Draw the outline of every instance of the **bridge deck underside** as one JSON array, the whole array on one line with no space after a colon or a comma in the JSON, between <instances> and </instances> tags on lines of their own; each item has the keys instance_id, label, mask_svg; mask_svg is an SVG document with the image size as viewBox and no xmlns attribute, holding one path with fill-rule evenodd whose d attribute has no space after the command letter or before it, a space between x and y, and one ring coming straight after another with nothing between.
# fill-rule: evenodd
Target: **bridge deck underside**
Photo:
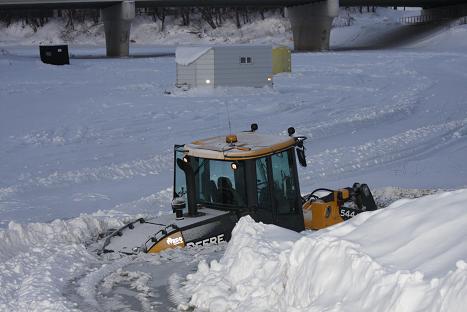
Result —
<instances>
[{"instance_id":1,"label":"bridge deck underside","mask_svg":"<svg viewBox=\"0 0 467 312\"><path fill-rule=\"evenodd\" d=\"M278 7L300 5L321 1L319 0L135 0L136 7L199 7L203 6L218 7L240 7L244 6L257 7ZM0 9L40 9L79 8L102 8L110 6L120 2L115 0L0 0ZM344 7L351 6L392 6L423 7L427 8L460 4L466 4L467 0L340 0L340 6Z\"/></svg>"}]
</instances>

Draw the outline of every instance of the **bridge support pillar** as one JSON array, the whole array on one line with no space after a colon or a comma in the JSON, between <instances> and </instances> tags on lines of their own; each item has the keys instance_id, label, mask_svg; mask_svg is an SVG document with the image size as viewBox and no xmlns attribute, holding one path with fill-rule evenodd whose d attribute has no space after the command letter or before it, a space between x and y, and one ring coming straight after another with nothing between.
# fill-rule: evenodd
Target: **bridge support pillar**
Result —
<instances>
[{"instance_id":1,"label":"bridge support pillar","mask_svg":"<svg viewBox=\"0 0 467 312\"><path fill-rule=\"evenodd\" d=\"M320 51L329 49L330 33L333 19L338 15L339 7L339 0L326 0L304 5L288 7L287 10L287 15L291 23L294 43L294 50L299 51Z\"/></svg>"},{"instance_id":2,"label":"bridge support pillar","mask_svg":"<svg viewBox=\"0 0 467 312\"><path fill-rule=\"evenodd\" d=\"M104 24L106 44L106 55L109 57L124 57L129 55L129 40L131 23L135 16L135 1L124 1L122 2L102 9L101 14Z\"/></svg>"}]
</instances>

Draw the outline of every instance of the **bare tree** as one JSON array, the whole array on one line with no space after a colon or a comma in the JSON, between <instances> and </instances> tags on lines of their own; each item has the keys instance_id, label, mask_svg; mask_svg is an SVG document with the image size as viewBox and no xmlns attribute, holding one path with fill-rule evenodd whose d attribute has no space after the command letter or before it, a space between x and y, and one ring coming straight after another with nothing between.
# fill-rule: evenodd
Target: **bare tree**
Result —
<instances>
[{"instance_id":1,"label":"bare tree","mask_svg":"<svg viewBox=\"0 0 467 312\"><path fill-rule=\"evenodd\" d=\"M199 9L203 19L205 21L213 28L211 29L216 29L217 27L213 20L213 16L212 11L213 9L205 7Z\"/></svg>"},{"instance_id":2,"label":"bare tree","mask_svg":"<svg viewBox=\"0 0 467 312\"><path fill-rule=\"evenodd\" d=\"M73 14L73 10L69 9L64 11L67 22L65 27L74 30Z\"/></svg>"},{"instance_id":3,"label":"bare tree","mask_svg":"<svg viewBox=\"0 0 467 312\"><path fill-rule=\"evenodd\" d=\"M189 26L190 24L190 8L181 8L180 7L179 12L182 18L182 26Z\"/></svg>"},{"instance_id":4,"label":"bare tree","mask_svg":"<svg viewBox=\"0 0 467 312\"><path fill-rule=\"evenodd\" d=\"M240 18L240 14L239 10L241 9L237 8L235 9L236 25L239 30L241 27Z\"/></svg>"},{"instance_id":5,"label":"bare tree","mask_svg":"<svg viewBox=\"0 0 467 312\"><path fill-rule=\"evenodd\" d=\"M165 27L166 10L165 8L161 8L159 9L155 9L154 13L161 21L161 31L164 31Z\"/></svg>"}]
</instances>

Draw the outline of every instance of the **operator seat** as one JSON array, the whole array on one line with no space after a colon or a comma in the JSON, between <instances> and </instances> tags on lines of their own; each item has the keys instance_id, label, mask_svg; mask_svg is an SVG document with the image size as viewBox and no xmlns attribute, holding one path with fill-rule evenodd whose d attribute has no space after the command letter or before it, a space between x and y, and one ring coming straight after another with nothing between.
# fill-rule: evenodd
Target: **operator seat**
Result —
<instances>
[{"instance_id":1,"label":"operator seat","mask_svg":"<svg viewBox=\"0 0 467 312\"><path fill-rule=\"evenodd\" d=\"M235 204L234 199L234 194L235 190L233 189L231 180L229 178L225 177L219 177L217 183L217 196L216 200L218 203L227 204Z\"/></svg>"}]
</instances>

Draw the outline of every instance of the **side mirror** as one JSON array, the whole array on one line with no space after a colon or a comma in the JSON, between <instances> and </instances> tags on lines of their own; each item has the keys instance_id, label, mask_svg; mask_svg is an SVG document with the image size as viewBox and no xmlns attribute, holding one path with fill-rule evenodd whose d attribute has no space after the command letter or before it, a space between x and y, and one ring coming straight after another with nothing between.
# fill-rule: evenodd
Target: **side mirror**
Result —
<instances>
[{"instance_id":1,"label":"side mirror","mask_svg":"<svg viewBox=\"0 0 467 312\"><path fill-rule=\"evenodd\" d=\"M302 167L307 167L306 157L305 150L304 141L308 138L304 136L298 136L300 137L296 137L296 148L297 156L299 163Z\"/></svg>"},{"instance_id":2,"label":"side mirror","mask_svg":"<svg viewBox=\"0 0 467 312\"><path fill-rule=\"evenodd\" d=\"M305 149L302 145L302 147L298 147L296 148L297 156L299 163L302 167L307 167L306 157L305 153Z\"/></svg>"}]
</instances>

